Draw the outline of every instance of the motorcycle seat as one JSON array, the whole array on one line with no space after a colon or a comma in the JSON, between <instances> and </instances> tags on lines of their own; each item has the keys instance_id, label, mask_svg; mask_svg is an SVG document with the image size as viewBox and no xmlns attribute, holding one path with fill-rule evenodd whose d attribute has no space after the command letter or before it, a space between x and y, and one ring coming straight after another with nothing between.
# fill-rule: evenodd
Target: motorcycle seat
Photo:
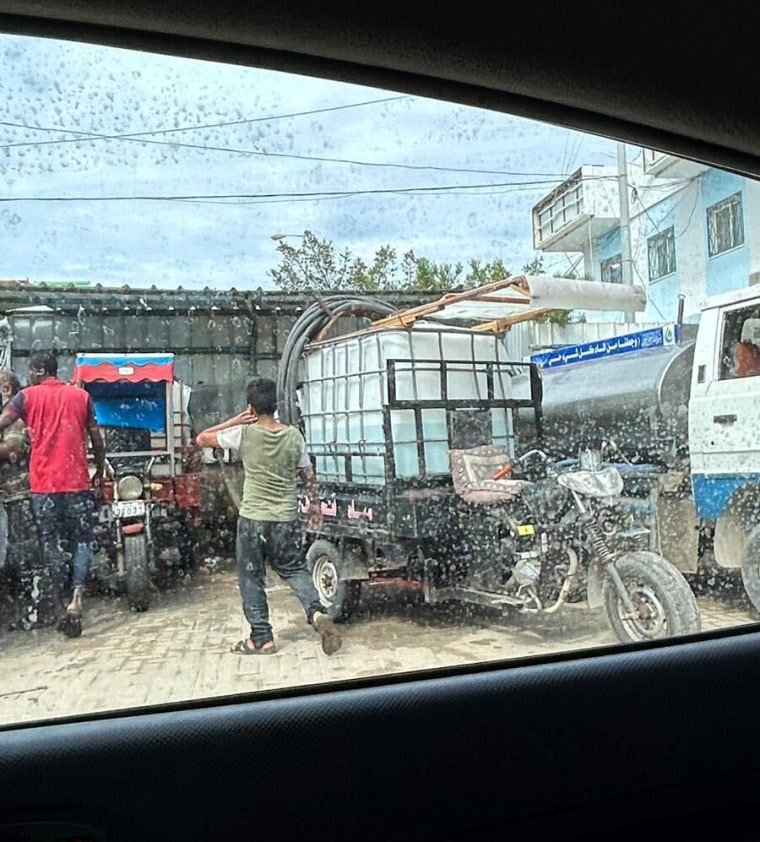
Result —
<instances>
[{"instance_id":1,"label":"motorcycle seat","mask_svg":"<svg viewBox=\"0 0 760 842\"><path fill-rule=\"evenodd\" d=\"M449 451L451 471L455 494L469 503L491 505L513 501L530 482L522 480L505 479L495 480L491 478L507 462L508 456L505 448L493 445L483 445L467 449L453 449Z\"/></svg>"}]
</instances>

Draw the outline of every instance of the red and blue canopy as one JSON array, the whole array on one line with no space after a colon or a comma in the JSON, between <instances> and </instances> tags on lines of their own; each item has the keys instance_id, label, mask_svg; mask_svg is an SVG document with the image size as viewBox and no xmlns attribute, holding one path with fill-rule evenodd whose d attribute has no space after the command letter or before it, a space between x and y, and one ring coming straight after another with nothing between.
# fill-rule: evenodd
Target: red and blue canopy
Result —
<instances>
[{"instance_id":1,"label":"red and blue canopy","mask_svg":"<svg viewBox=\"0 0 760 842\"><path fill-rule=\"evenodd\" d=\"M139 353L126 355L86 353L77 355L72 380L78 383L90 383L101 381L114 383L119 382L137 383L142 382L172 382L174 378L174 354L163 354Z\"/></svg>"}]
</instances>

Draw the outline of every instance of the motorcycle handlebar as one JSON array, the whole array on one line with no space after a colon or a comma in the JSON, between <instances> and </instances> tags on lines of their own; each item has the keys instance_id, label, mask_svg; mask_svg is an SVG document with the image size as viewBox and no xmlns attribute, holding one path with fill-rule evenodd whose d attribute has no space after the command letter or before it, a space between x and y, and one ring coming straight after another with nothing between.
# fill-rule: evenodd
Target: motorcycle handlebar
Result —
<instances>
[{"instance_id":1,"label":"motorcycle handlebar","mask_svg":"<svg viewBox=\"0 0 760 842\"><path fill-rule=\"evenodd\" d=\"M532 449L521 456L516 460L519 462L524 462L529 458L535 455L539 456L544 463L549 462L549 456L543 451L539 449Z\"/></svg>"}]
</instances>

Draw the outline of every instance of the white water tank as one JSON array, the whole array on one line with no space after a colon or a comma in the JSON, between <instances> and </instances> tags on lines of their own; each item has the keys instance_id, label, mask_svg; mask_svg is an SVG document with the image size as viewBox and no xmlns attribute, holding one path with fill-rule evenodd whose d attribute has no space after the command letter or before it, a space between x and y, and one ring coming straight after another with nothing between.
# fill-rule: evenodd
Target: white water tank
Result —
<instances>
[{"instance_id":1,"label":"white water tank","mask_svg":"<svg viewBox=\"0 0 760 842\"><path fill-rule=\"evenodd\" d=\"M402 479L450 473L448 421L444 400L475 401L488 399L488 363L507 363L503 342L494 335L459 328L417 325L412 329L377 330L313 344L305 352L299 398L308 446L316 460L317 477L322 481L383 485L386 481L386 443L382 410L389 405L388 361L396 361L395 400L438 404L420 408L423 437L423 467L420 463L414 408L390 408L389 419L392 432L391 475ZM494 444L502 444L511 452L513 435L511 413L501 408L491 412L491 433ZM493 397L500 400L511 397L511 380L508 366L491 366Z\"/></svg>"}]
</instances>

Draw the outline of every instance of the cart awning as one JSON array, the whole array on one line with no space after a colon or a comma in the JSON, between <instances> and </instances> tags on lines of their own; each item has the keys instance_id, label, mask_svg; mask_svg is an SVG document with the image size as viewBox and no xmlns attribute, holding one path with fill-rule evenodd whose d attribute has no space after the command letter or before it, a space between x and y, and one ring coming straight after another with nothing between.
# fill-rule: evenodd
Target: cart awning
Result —
<instances>
[{"instance_id":1,"label":"cart awning","mask_svg":"<svg viewBox=\"0 0 760 842\"><path fill-rule=\"evenodd\" d=\"M174 354L135 354L125 355L103 354L79 354L76 359L72 381L80 383L91 383L99 381L110 382L172 382L174 378Z\"/></svg>"}]
</instances>

